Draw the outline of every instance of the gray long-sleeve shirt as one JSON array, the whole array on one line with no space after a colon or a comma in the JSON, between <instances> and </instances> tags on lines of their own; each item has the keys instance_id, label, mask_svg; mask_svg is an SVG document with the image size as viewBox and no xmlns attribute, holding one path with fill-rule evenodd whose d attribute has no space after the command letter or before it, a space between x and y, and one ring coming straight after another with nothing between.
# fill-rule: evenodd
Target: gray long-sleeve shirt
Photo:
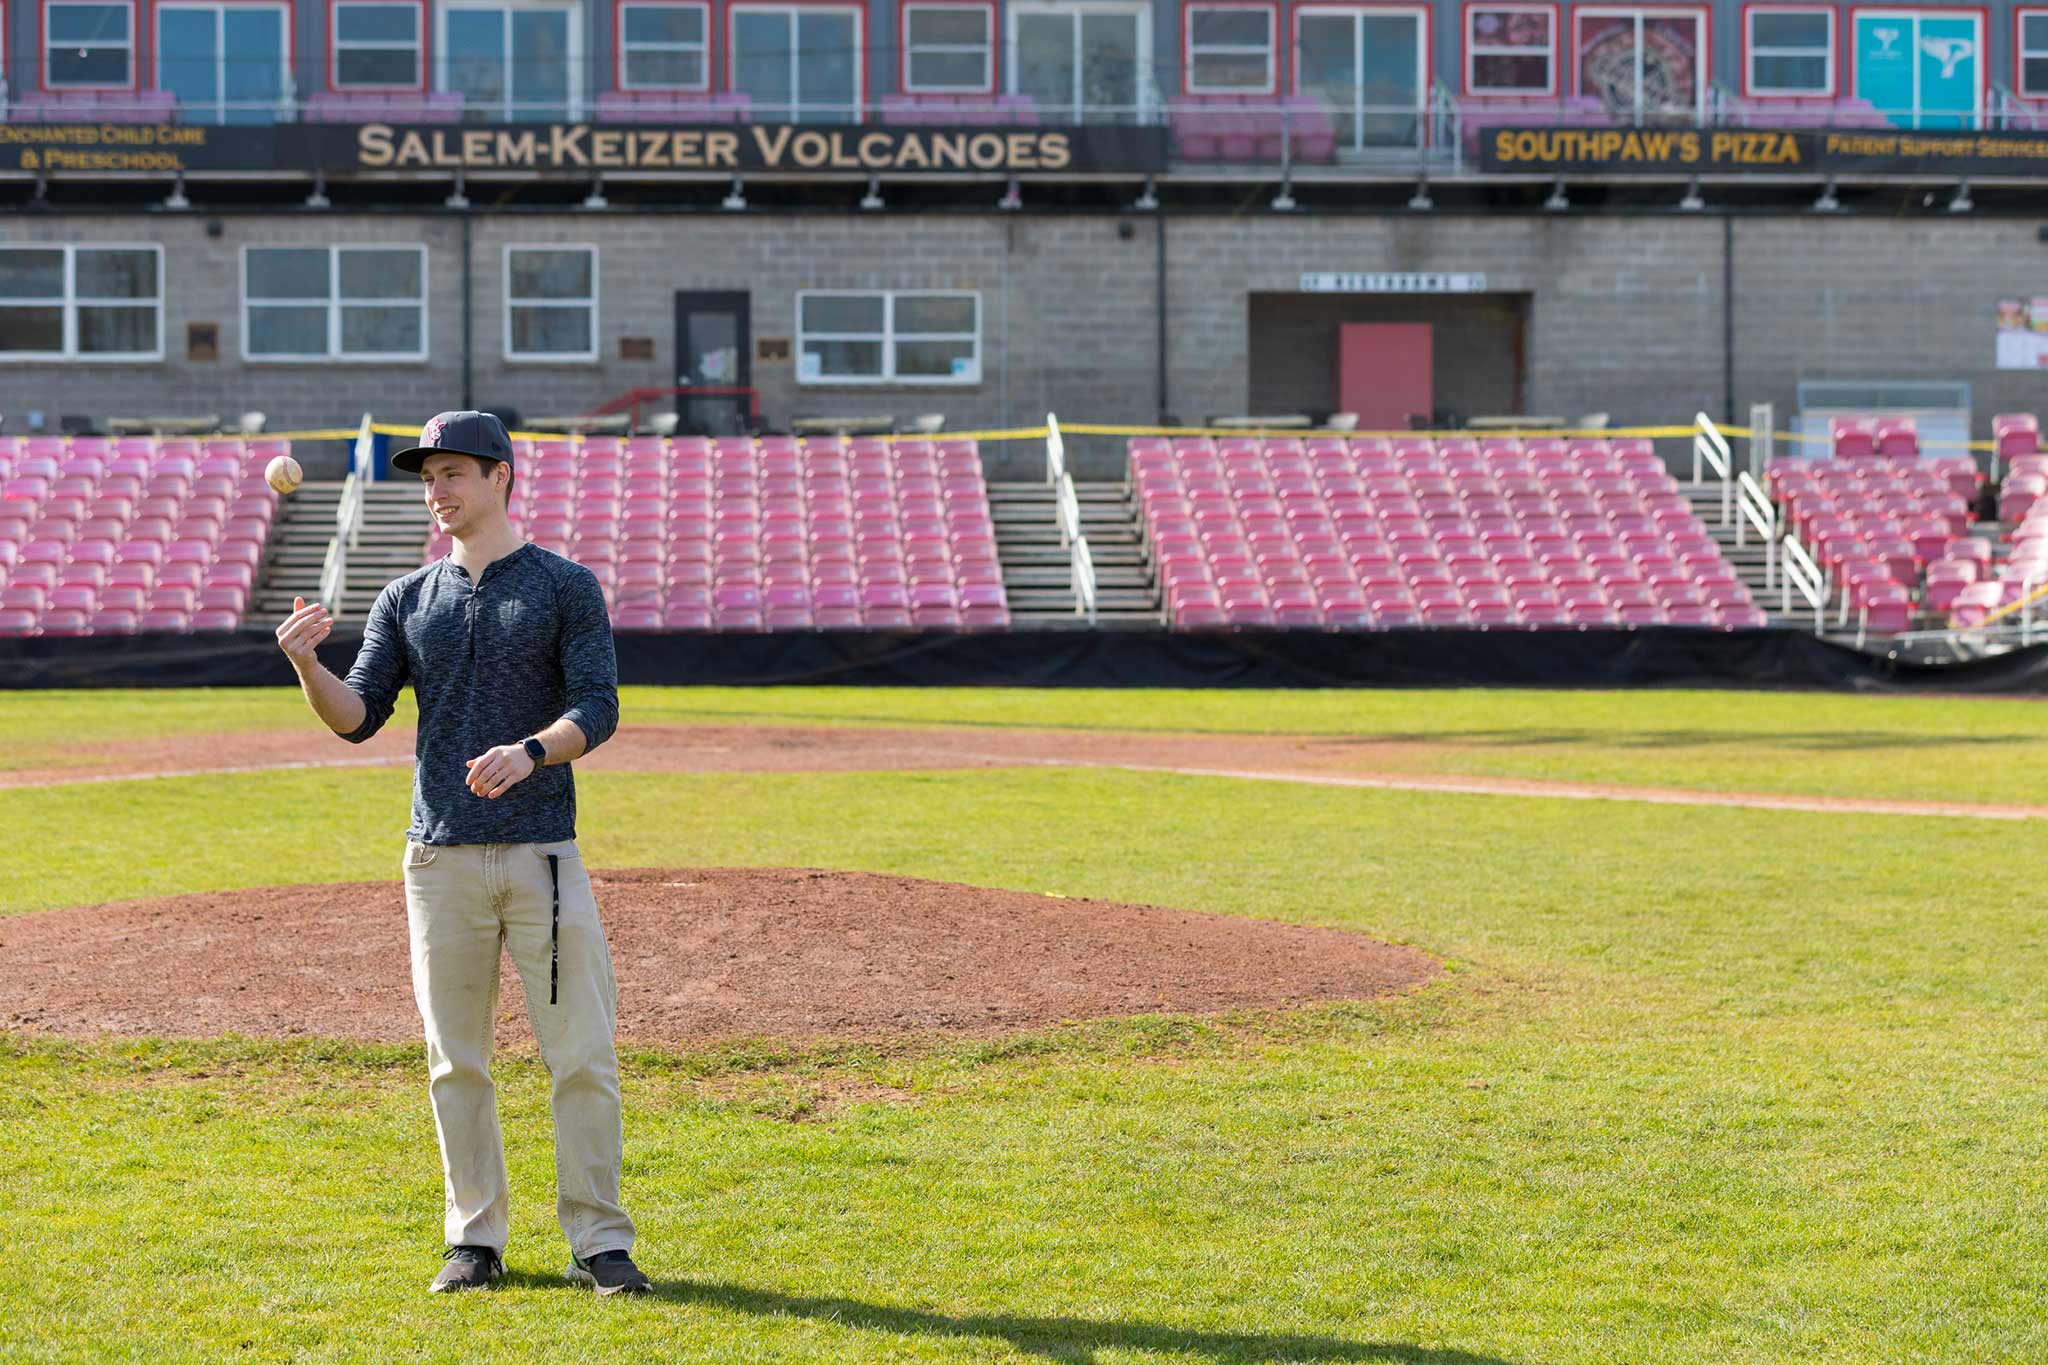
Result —
<instances>
[{"instance_id":1,"label":"gray long-sleeve shirt","mask_svg":"<svg viewBox=\"0 0 2048 1365\"><path fill-rule=\"evenodd\" d=\"M562 841L575 838L575 794L570 764L543 766L492 800L468 789L466 761L497 745L514 744L566 716L585 734L587 753L612 735L618 720L616 664L609 618L600 586L588 569L530 543L487 566L477 582L449 559L441 559L389 584L379 595L365 624L363 645L345 681L365 702L365 721L344 739L360 744L388 720L402 684L413 683L419 710L412 819L407 838L435 844Z\"/></svg>"}]
</instances>

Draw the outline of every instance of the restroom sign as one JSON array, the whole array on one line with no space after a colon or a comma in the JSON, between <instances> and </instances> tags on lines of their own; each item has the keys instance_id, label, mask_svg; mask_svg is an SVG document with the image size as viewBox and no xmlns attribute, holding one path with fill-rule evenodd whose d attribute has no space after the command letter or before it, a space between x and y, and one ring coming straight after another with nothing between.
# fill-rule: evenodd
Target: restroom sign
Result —
<instances>
[{"instance_id":1,"label":"restroom sign","mask_svg":"<svg viewBox=\"0 0 2048 1365\"><path fill-rule=\"evenodd\" d=\"M1300 278L1300 291L1306 293L1437 294L1444 293L1476 293L1486 291L1486 277L1483 273L1429 272L1304 272Z\"/></svg>"}]
</instances>

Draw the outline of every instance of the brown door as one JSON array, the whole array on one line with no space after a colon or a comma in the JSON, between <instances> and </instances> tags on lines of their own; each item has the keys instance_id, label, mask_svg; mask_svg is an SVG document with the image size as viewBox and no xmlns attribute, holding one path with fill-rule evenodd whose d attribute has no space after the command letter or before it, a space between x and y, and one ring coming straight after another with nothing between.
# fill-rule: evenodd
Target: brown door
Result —
<instances>
[{"instance_id":1,"label":"brown door","mask_svg":"<svg viewBox=\"0 0 2048 1365\"><path fill-rule=\"evenodd\" d=\"M1433 409L1433 326L1428 323L1344 323L1339 328L1337 366L1338 411L1357 412L1361 430L1398 430L1410 428L1412 417L1419 417L1421 426L1429 426Z\"/></svg>"}]
</instances>

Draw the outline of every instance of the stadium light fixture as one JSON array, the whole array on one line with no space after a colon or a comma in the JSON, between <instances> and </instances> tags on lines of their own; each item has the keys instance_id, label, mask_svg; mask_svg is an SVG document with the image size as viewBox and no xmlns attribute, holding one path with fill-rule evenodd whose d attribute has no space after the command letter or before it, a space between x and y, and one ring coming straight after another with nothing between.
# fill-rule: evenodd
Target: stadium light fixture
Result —
<instances>
[{"instance_id":1,"label":"stadium light fixture","mask_svg":"<svg viewBox=\"0 0 2048 1365\"><path fill-rule=\"evenodd\" d=\"M1148 175L1145 181L1141 194L1133 203L1131 207L1137 211L1147 212L1158 211L1159 205L1154 179Z\"/></svg>"},{"instance_id":2,"label":"stadium light fixture","mask_svg":"<svg viewBox=\"0 0 2048 1365\"><path fill-rule=\"evenodd\" d=\"M1678 205L1680 211L1697 212L1704 210L1705 202L1700 192L1699 178L1695 177L1689 181L1686 191Z\"/></svg>"},{"instance_id":3,"label":"stadium light fixture","mask_svg":"<svg viewBox=\"0 0 2048 1365\"><path fill-rule=\"evenodd\" d=\"M176 174L172 191L161 204L164 209L174 211L181 211L191 208L190 201L184 191L184 177L182 171Z\"/></svg>"},{"instance_id":4,"label":"stadium light fixture","mask_svg":"<svg viewBox=\"0 0 2048 1365\"><path fill-rule=\"evenodd\" d=\"M309 209L320 210L330 208L332 204L325 191L324 173L316 171L314 184L303 205Z\"/></svg>"},{"instance_id":5,"label":"stadium light fixture","mask_svg":"<svg viewBox=\"0 0 2048 1365\"><path fill-rule=\"evenodd\" d=\"M1570 205L1563 177L1558 177L1554 181L1551 193L1542 205L1547 211L1560 212L1570 209Z\"/></svg>"},{"instance_id":6,"label":"stadium light fixture","mask_svg":"<svg viewBox=\"0 0 2048 1365\"><path fill-rule=\"evenodd\" d=\"M998 209L1006 211L1019 211L1022 206L1020 181L1014 176L1009 179L1005 193L996 205Z\"/></svg>"},{"instance_id":7,"label":"stadium light fixture","mask_svg":"<svg viewBox=\"0 0 2048 1365\"><path fill-rule=\"evenodd\" d=\"M581 208L588 210L603 210L609 208L609 203L604 193L603 177L600 173L593 180L590 191L582 202Z\"/></svg>"},{"instance_id":8,"label":"stadium light fixture","mask_svg":"<svg viewBox=\"0 0 2048 1365\"><path fill-rule=\"evenodd\" d=\"M1419 178L1414 193L1406 205L1410 210L1420 212L1432 211L1435 203L1429 192L1428 176L1424 174Z\"/></svg>"},{"instance_id":9,"label":"stadium light fixture","mask_svg":"<svg viewBox=\"0 0 2048 1365\"><path fill-rule=\"evenodd\" d=\"M444 202L447 208L464 211L470 207L470 202L466 194L466 177L462 167L457 167L452 189Z\"/></svg>"},{"instance_id":10,"label":"stadium light fixture","mask_svg":"<svg viewBox=\"0 0 2048 1365\"><path fill-rule=\"evenodd\" d=\"M866 192L858 205L862 210L875 211L883 209L885 204L881 194L880 176L870 176Z\"/></svg>"},{"instance_id":11,"label":"stadium light fixture","mask_svg":"<svg viewBox=\"0 0 2048 1365\"><path fill-rule=\"evenodd\" d=\"M1829 175L1824 185L1821 195L1817 198L1812 207L1813 212L1830 213L1840 211L1841 205L1836 192L1836 178Z\"/></svg>"},{"instance_id":12,"label":"stadium light fixture","mask_svg":"<svg viewBox=\"0 0 2048 1365\"><path fill-rule=\"evenodd\" d=\"M1966 178L1959 185L1954 196L1948 204L1948 212L1956 214L1973 212L1974 202L1971 196L1969 183Z\"/></svg>"},{"instance_id":13,"label":"stadium light fixture","mask_svg":"<svg viewBox=\"0 0 2048 1365\"><path fill-rule=\"evenodd\" d=\"M748 206L741 177L734 176L728 195L721 202L722 209L736 212L746 210Z\"/></svg>"}]
</instances>

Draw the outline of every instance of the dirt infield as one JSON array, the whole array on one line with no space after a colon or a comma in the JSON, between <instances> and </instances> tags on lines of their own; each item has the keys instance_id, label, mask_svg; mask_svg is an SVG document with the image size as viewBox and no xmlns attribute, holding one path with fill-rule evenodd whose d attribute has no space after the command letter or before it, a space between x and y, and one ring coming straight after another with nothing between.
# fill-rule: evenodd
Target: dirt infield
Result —
<instances>
[{"instance_id":1,"label":"dirt infield","mask_svg":"<svg viewBox=\"0 0 2048 1365\"><path fill-rule=\"evenodd\" d=\"M592 873L619 977L621 1039L646 1044L698 1044L751 1035L810 1041L939 1032L984 1036L1082 1019L1155 1012L1192 1014L1390 995L1425 982L1441 969L1427 954L1342 931L1154 907L991 890L900 877L797 869L630 869ZM408 1041L420 1035L410 984L402 890L393 882L261 888L93 906L0 919L0 1030L151 1036L338 1036L370 1041ZM506 963L498 1036L506 1044L530 1039L516 975Z\"/></svg>"},{"instance_id":2,"label":"dirt infield","mask_svg":"<svg viewBox=\"0 0 2048 1365\"><path fill-rule=\"evenodd\" d=\"M1636 786L1446 773L1428 770L1431 754L1451 747L1431 742L1361 739L1339 735L1264 735L1008 729L995 727L867 728L849 727L632 725L576 766L592 772L835 772L1050 766L1096 768L1352 788L1795 811L2024 821L2048 818L2048 807ZM347 746L311 727L301 731L250 731L78 747L67 754L73 765L0 772L0 788L310 768L410 765L412 732L387 730L362 747Z\"/></svg>"}]
</instances>

